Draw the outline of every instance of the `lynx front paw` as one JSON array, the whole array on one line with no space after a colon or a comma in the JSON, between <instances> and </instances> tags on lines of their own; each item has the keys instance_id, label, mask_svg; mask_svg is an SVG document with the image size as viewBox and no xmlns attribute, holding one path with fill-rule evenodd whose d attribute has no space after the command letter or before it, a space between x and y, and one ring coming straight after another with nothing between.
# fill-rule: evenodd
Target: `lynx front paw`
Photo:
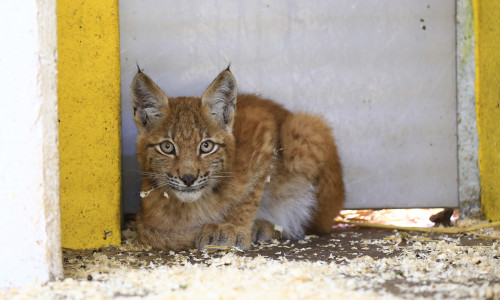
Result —
<instances>
[{"instance_id":1,"label":"lynx front paw","mask_svg":"<svg viewBox=\"0 0 500 300\"><path fill-rule=\"evenodd\" d=\"M274 238L279 238L279 237L275 229L275 225L273 223L263 220L255 220L253 225L252 228L252 232L251 234L252 238L252 242L266 241L270 240Z\"/></svg>"},{"instance_id":2,"label":"lynx front paw","mask_svg":"<svg viewBox=\"0 0 500 300\"><path fill-rule=\"evenodd\" d=\"M241 249L248 249L250 246L250 233L243 228L235 226L231 224L221 224L211 223L204 226L200 234L197 238L195 244L198 249L203 250L207 245L226 246L233 246L237 247Z\"/></svg>"}]
</instances>

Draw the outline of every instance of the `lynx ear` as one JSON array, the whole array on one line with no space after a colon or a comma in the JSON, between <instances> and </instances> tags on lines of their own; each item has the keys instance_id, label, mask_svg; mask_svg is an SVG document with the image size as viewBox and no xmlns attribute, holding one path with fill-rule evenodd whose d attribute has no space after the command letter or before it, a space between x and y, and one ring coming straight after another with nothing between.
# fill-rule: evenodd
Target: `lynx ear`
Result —
<instances>
[{"instance_id":1,"label":"lynx ear","mask_svg":"<svg viewBox=\"0 0 500 300\"><path fill-rule=\"evenodd\" d=\"M132 103L134 111L134 116L139 132L141 133L152 128L155 123L162 117L162 107L168 104L168 100L164 93L159 88L150 78L139 70L133 81L131 88L132 99Z\"/></svg>"},{"instance_id":2,"label":"lynx ear","mask_svg":"<svg viewBox=\"0 0 500 300\"><path fill-rule=\"evenodd\" d=\"M228 67L227 69L219 74L202 96L202 105L209 107L211 115L219 125L222 128L227 131L231 131L233 125L235 113L237 90L237 85L236 81Z\"/></svg>"}]
</instances>

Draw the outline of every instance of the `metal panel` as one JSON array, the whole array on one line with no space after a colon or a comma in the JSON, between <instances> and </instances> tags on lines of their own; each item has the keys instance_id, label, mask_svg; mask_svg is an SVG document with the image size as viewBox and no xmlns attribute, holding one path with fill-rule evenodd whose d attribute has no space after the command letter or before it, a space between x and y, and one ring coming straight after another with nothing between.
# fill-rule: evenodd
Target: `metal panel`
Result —
<instances>
[{"instance_id":1,"label":"metal panel","mask_svg":"<svg viewBox=\"0 0 500 300\"><path fill-rule=\"evenodd\" d=\"M455 43L455 0L415 1L411 0L357 1L210 1L159 1L120 1L122 81L124 180L126 212L136 210L138 202L137 165L135 161L135 126L132 120L129 86L136 71L136 60L169 96L191 95L199 96L218 72L230 62L241 92L257 93L281 103L291 110L304 110L322 114L334 128L344 168L347 191L346 207L355 208L458 206L457 169Z\"/></svg>"}]
</instances>

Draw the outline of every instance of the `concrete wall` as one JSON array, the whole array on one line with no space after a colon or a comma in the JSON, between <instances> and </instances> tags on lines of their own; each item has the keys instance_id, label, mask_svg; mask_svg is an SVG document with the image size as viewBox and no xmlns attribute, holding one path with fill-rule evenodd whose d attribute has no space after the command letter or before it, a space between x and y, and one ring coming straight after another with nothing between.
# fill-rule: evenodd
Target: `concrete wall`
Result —
<instances>
[{"instance_id":1,"label":"concrete wall","mask_svg":"<svg viewBox=\"0 0 500 300\"><path fill-rule=\"evenodd\" d=\"M471 0L458 0L457 5L457 117L458 140L459 186L460 210L461 217L470 217L481 218L481 197L480 174L478 162L478 147L479 141L477 128L476 115L475 88L474 84L475 78L475 54L474 15L473 8Z\"/></svg>"},{"instance_id":2,"label":"concrete wall","mask_svg":"<svg viewBox=\"0 0 500 300\"><path fill-rule=\"evenodd\" d=\"M3 173L0 182L0 234L2 241L0 260L0 286L16 286L62 277L62 264L60 238L58 143L57 118L57 79L56 66L57 58L56 5L55 0L22 1L12 0L2 0L0 4L0 39L2 43L0 50L0 98L2 102L0 113L0 139L2 146L0 153L0 169Z\"/></svg>"}]
</instances>

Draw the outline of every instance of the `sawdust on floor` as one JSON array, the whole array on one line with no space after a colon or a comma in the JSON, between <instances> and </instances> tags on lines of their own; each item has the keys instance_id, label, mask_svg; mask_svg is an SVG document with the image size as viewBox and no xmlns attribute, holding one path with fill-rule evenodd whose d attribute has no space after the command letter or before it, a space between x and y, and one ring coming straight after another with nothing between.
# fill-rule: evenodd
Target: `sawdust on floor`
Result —
<instances>
[{"instance_id":1,"label":"sawdust on floor","mask_svg":"<svg viewBox=\"0 0 500 300\"><path fill-rule=\"evenodd\" d=\"M204 251L155 251L138 243L134 232L129 229L123 233L127 239L121 247L81 251L63 250L65 279L47 283L0 291L0 298L15 299L127 299L133 298L158 299L234 299L305 299L347 298L354 299L500 299L500 246L496 239L481 238L470 234L448 234L405 232L371 229L340 228L328 236L310 236L298 241L274 241L255 245L252 249L242 252L237 249Z\"/></svg>"}]
</instances>

